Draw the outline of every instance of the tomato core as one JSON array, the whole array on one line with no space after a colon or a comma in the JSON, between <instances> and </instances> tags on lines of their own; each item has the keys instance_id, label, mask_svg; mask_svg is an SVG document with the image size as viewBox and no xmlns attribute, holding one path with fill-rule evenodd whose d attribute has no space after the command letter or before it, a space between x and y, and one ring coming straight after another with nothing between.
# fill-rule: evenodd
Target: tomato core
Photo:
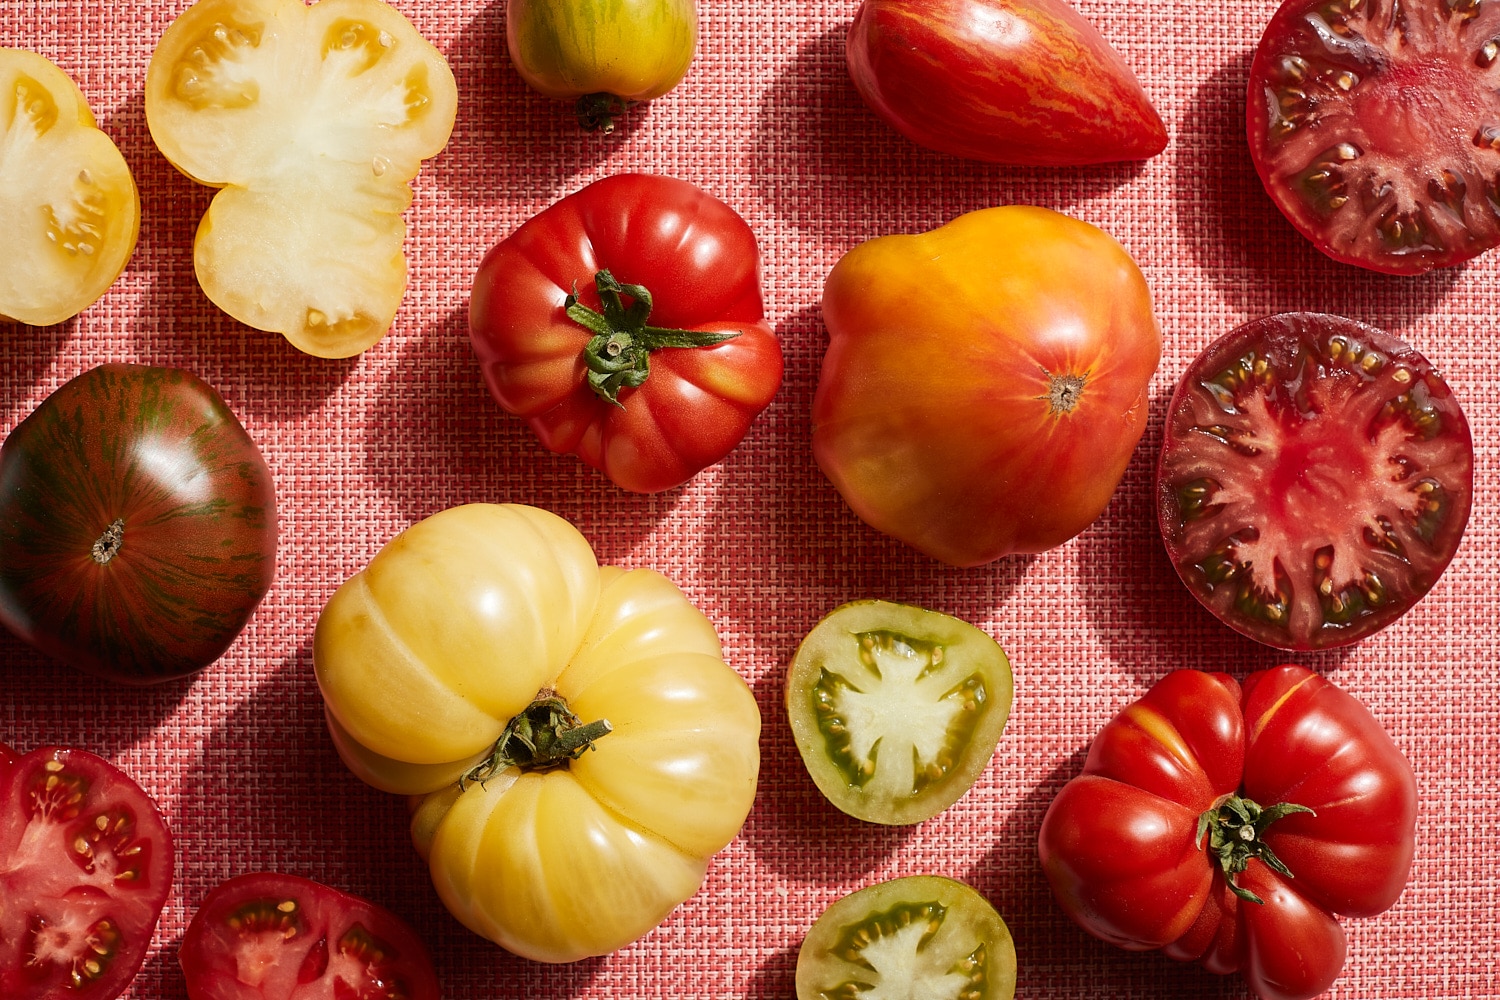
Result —
<instances>
[{"instance_id":1,"label":"tomato core","mask_svg":"<svg viewBox=\"0 0 1500 1000\"><path fill-rule=\"evenodd\" d=\"M121 549L123 542L124 519L115 519L94 543L91 549L91 557L99 565L107 565Z\"/></svg>"}]
</instances>

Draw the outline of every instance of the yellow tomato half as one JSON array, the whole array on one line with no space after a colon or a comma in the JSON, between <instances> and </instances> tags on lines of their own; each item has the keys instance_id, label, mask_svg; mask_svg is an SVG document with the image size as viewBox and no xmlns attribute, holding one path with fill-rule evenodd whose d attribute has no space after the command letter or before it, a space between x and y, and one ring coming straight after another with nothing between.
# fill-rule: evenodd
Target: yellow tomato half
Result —
<instances>
[{"instance_id":1,"label":"yellow tomato half","mask_svg":"<svg viewBox=\"0 0 1500 1000\"><path fill-rule=\"evenodd\" d=\"M148 65L145 105L151 135L165 157L185 175L219 189L198 230L194 251L196 275L207 297L235 319L258 329L281 333L302 352L324 357L352 357L377 342L391 326L407 285L403 214L413 198L410 184L424 160L443 150L455 125L457 84L444 58L404 16L380 0L324 0L309 7L301 0L199 0L167 28Z\"/></svg>"},{"instance_id":2,"label":"yellow tomato half","mask_svg":"<svg viewBox=\"0 0 1500 1000\"><path fill-rule=\"evenodd\" d=\"M61 323L96 302L122 272L137 243L140 217L139 196L127 163L111 138L99 129L82 91L63 70L36 52L0 48L0 217L6 236L0 252L0 316L39 326Z\"/></svg>"},{"instance_id":3,"label":"yellow tomato half","mask_svg":"<svg viewBox=\"0 0 1500 1000\"><path fill-rule=\"evenodd\" d=\"M537 962L563 962L608 953L646 934L700 887L710 858L737 835L752 804L759 768L759 711L745 681L725 662L714 627L669 580L653 570L600 567L584 538L562 517L527 506L474 504L443 511L405 530L332 596L315 629L314 664L335 745L355 774L385 791L422 797L411 828L444 903L468 928ZM549 763L527 760L526 744L541 746L559 729L593 726L590 747Z\"/></svg>"}]
</instances>

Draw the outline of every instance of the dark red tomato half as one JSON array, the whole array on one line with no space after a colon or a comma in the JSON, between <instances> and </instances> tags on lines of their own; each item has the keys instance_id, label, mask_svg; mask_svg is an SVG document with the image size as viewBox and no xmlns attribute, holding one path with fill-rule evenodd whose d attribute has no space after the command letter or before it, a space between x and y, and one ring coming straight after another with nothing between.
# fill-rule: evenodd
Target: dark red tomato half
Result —
<instances>
[{"instance_id":1,"label":"dark red tomato half","mask_svg":"<svg viewBox=\"0 0 1500 1000\"><path fill-rule=\"evenodd\" d=\"M1209 345L1185 372L1170 402L1157 474L1158 520L1170 559L1193 594L1225 623L1253 639L1284 649L1316 649L1349 644L1392 623L1430 590L1456 552L1469 516L1473 487L1473 453L1469 424L1449 387L1425 357L1393 335L1339 316L1295 312L1250 321Z\"/></svg>"},{"instance_id":2,"label":"dark red tomato half","mask_svg":"<svg viewBox=\"0 0 1500 1000\"><path fill-rule=\"evenodd\" d=\"M188 675L219 658L238 635L270 586L275 570L277 523L272 476L258 448L215 389L195 376L179 369L108 363L80 375L54 391L0 445L0 622L50 656L95 675L127 683L155 683Z\"/></svg>"},{"instance_id":3,"label":"dark red tomato half","mask_svg":"<svg viewBox=\"0 0 1500 1000\"><path fill-rule=\"evenodd\" d=\"M441 992L428 952L414 931L397 916L376 904L309 879L278 873L251 873L229 879L212 890L199 907L184 936L178 956L191 1000L438 1000Z\"/></svg>"},{"instance_id":4,"label":"dark red tomato half","mask_svg":"<svg viewBox=\"0 0 1500 1000\"><path fill-rule=\"evenodd\" d=\"M82 750L49 747L20 756L0 745L0 996L8 1000L110 1000L124 991L141 967L171 885L174 861L172 838L154 802L131 778L104 759Z\"/></svg>"},{"instance_id":5,"label":"dark red tomato half","mask_svg":"<svg viewBox=\"0 0 1500 1000\"><path fill-rule=\"evenodd\" d=\"M1500 5L1476 0L1403 0L1399 4L1354 0L1287 0L1270 19L1251 64L1246 127L1250 151L1267 192L1293 225L1327 255L1341 261L1388 273L1416 273L1456 264L1500 244Z\"/></svg>"}]
</instances>

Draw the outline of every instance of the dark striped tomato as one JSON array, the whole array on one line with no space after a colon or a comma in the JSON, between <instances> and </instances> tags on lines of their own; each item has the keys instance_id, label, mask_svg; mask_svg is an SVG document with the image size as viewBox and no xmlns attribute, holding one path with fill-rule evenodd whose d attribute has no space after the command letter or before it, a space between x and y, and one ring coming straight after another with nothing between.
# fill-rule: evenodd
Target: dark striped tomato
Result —
<instances>
[{"instance_id":1,"label":"dark striped tomato","mask_svg":"<svg viewBox=\"0 0 1500 1000\"><path fill-rule=\"evenodd\" d=\"M155 683L191 674L218 659L235 639L267 591L274 575L277 533L273 479L256 445L214 388L184 370L109 363L80 375L49 396L0 446L0 621L44 652L84 671L128 683Z\"/></svg>"}]
</instances>

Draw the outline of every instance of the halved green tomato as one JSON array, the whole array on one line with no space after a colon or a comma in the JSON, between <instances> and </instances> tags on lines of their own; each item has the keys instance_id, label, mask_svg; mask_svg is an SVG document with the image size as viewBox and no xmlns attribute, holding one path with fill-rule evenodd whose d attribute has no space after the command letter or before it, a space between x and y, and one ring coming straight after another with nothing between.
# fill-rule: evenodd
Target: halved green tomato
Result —
<instances>
[{"instance_id":1,"label":"halved green tomato","mask_svg":"<svg viewBox=\"0 0 1500 1000\"><path fill-rule=\"evenodd\" d=\"M981 894L963 882L940 876L923 875L893 879L860 890L833 902L807 933L799 953L795 976L797 1000L838 1000L858 996L868 998L922 998L926 1000L1011 1000L1015 993L1017 962L1013 940L1005 922Z\"/></svg>"},{"instance_id":2,"label":"halved green tomato","mask_svg":"<svg viewBox=\"0 0 1500 1000\"><path fill-rule=\"evenodd\" d=\"M785 696L791 727L804 762L818 788L839 810L864 821L893 825L918 823L944 811L965 793L988 764L1007 721L1014 691L1009 659L994 639L973 625L944 614L912 606L880 601L859 601L840 606L820 621L802 642L791 663Z\"/></svg>"}]
</instances>

